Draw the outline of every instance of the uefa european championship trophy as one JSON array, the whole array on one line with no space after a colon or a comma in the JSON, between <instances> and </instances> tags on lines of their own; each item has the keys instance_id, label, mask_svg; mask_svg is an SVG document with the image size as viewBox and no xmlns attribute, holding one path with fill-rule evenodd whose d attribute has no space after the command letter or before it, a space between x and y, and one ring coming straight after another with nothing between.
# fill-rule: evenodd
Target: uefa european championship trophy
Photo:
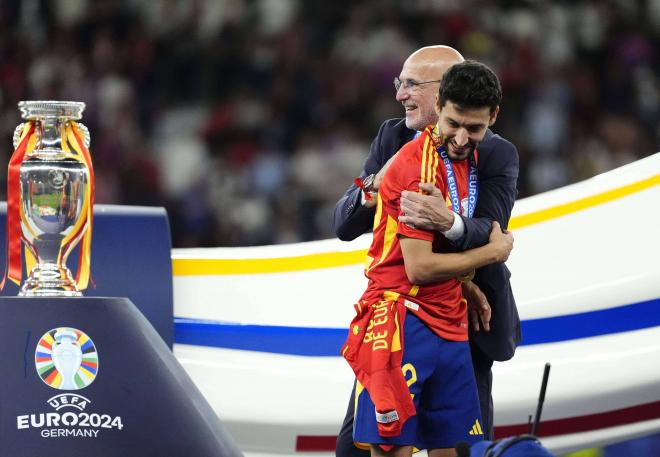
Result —
<instances>
[{"instance_id":1,"label":"uefa european championship trophy","mask_svg":"<svg viewBox=\"0 0 660 457\"><path fill-rule=\"evenodd\" d=\"M76 121L81 119L85 104L81 102L61 101L23 101L18 104L24 122L17 127L14 134L14 152L9 167L8 192L8 278L19 284L22 276L21 239L24 243L27 278L20 288L19 296L80 296L89 279L89 261L91 242L91 227L93 207L93 169L88 149L90 140L87 128ZM76 245L81 242L77 274L75 280L66 264L67 258Z\"/></svg>"}]
</instances>

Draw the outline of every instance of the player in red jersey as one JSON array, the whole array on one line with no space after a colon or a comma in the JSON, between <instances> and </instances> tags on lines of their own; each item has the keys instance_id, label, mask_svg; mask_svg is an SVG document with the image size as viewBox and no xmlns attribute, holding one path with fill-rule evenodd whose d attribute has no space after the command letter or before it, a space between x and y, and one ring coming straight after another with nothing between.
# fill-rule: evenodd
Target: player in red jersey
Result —
<instances>
[{"instance_id":1,"label":"player in red jersey","mask_svg":"<svg viewBox=\"0 0 660 457\"><path fill-rule=\"evenodd\" d=\"M501 98L500 84L493 72L483 64L467 61L450 67L443 78L436 106L439 121L401 149L387 170L379 189L373 239L365 272L369 280L367 289L356 306L358 314L353 321L343 353L357 376L354 441L371 444L372 455L410 456L413 448L427 449L432 457L453 456L453 447L457 441L475 442L483 438L479 417L479 407L467 340L467 305L462 296L460 277L482 266L507 259L513 245L513 235L503 232L495 222L487 246L463 252L448 252L449 246L442 235L408 226L398 220L401 215L400 196L403 191L418 191L421 183L433 183L446 197L448 206L467 217L472 215L478 197L477 148L487 129L496 119Z\"/></svg>"}]
</instances>

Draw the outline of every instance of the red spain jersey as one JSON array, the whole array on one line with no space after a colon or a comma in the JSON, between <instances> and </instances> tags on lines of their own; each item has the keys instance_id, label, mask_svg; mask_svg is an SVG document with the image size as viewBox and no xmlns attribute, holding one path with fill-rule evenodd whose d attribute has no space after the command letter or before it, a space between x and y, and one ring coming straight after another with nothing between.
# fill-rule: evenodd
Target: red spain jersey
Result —
<instances>
[{"instance_id":1,"label":"red spain jersey","mask_svg":"<svg viewBox=\"0 0 660 457\"><path fill-rule=\"evenodd\" d=\"M468 339L467 305L462 296L461 281L454 279L423 285L412 284L408 279L399 240L400 235L432 242L434 252L451 251L447 241L441 234L413 228L397 220L400 213L400 197L403 190L418 192L420 183L433 183L444 194L448 207L460 214L461 208L452 208L447 182L447 171L434 141L433 126L428 126L420 136L403 146L389 167L379 188L377 209L374 221L373 240L369 250L365 270L369 282L363 298L376 298L387 290L397 292L413 303L408 306L433 332L445 339L455 341L464 341ZM458 188L459 199L463 203L468 196L468 160L451 162Z\"/></svg>"}]
</instances>

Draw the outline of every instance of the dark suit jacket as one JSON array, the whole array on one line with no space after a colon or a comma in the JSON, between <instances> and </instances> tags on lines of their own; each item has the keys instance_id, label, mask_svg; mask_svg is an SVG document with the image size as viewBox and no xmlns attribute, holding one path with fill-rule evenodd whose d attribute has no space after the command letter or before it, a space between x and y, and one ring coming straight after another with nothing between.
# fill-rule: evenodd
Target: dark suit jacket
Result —
<instances>
[{"instance_id":1,"label":"dark suit jacket","mask_svg":"<svg viewBox=\"0 0 660 457\"><path fill-rule=\"evenodd\" d=\"M484 245L488 242L492 221L497 220L503 228L507 227L513 205L517 195L518 153L513 144L488 130L478 149L479 192L474 218L463 218L466 230L464 236L453 243L461 250L469 249ZM485 294L492 308L490 332L473 332L470 327L470 342L475 345L491 359L501 361L511 359L520 340L520 323L509 280L510 272L504 264L492 264L477 270L474 281ZM333 228L339 239L346 241L352 240L372 228L375 209L361 206L361 190L353 183L336 205L333 217ZM361 177L377 173L384 165L404 144L412 139L416 132L405 127L405 119L391 119L382 124L376 137L372 143Z\"/></svg>"}]
</instances>

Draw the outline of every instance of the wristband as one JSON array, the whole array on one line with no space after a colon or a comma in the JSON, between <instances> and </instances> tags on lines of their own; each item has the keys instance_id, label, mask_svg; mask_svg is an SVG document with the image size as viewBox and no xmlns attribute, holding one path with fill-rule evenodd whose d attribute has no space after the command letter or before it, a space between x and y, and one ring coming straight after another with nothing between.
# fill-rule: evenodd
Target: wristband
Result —
<instances>
[{"instance_id":1,"label":"wristband","mask_svg":"<svg viewBox=\"0 0 660 457\"><path fill-rule=\"evenodd\" d=\"M452 225L450 229L444 232L442 232L445 237L451 241L455 241L460 238L464 234L465 228L464 222L461 216L455 213L454 214L454 220Z\"/></svg>"}]
</instances>

